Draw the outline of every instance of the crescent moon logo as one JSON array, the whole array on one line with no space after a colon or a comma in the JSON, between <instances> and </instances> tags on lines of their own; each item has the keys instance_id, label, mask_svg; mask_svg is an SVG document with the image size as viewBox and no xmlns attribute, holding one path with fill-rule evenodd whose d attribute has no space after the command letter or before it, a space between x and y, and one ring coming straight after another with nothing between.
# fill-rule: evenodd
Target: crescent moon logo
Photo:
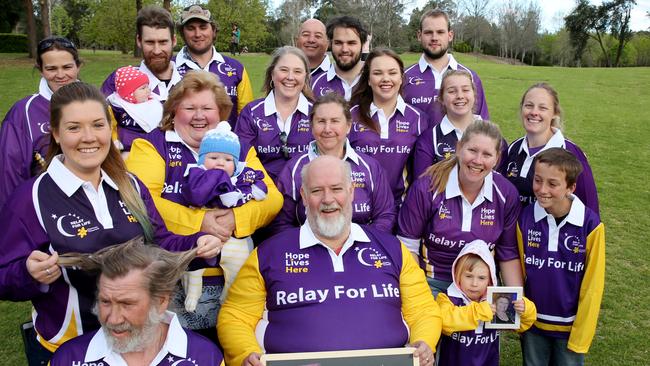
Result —
<instances>
[{"instance_id":1,"label":"crescent moon logo","mask_svg":"<svg viewBox=\"0 0 650 366\"><path fill-rule=\"evenodd\" d=\"M57 229L60 233L61 234L66 237L73 237L76 235L72 234L71 234L65 231L62 225L62 219L70 215L68 214L61 216L57 219Z\"/></svg>"},{"instance_id":2,"label":"crescent moon logo","mask_svg":"<svg viewBox=\"0 0 650 366\"><path fill-rule=\"evenodd\" d=\"M39 123L39 128L41 132L41 133L45 134L49 134L50 132L50 123L48 122L42 122L44 123Z\"/></svg>"},{"instance_id":3,"label":"crescent moon logo","mask_svg":"<svg viewBox=\"0 0 650 366\"><path fill-rule=\"evenodd\" d=\"M368 250L370 248L364 248L360 250L359 249L357 256L358 260L362 265L371 267L373 265L364 261L363 257L362 256L364 251Z\"/></svg>"},{"instance_id":4,"label":"crescent moon logo","mask_svg":"<svg viewBox=\"0 0 650 366\"><path fill-rule=\"evenodd\" d=\"M222 66L226 64L223 63L217 63L217 70L220 74L225 75L226 73L222 70Z\"/></svg>"},{"instance_id":5,"label":"crescent moon logo","mask_svg":"<svg viewBox=\"0 0 650 366\"><path fill-rule=\"evenodd\" d=\"M445 149L447 149L449 152L451 149L451 147L447 144L443 142L436 144L436 151L437 151L439 155L441 155L447 152Z\"/></svg>"},{"instance_id":6,"label":"crescent moon logo","mask_svg":"<svg viewBox=\"0 0 650 366\"><path fill-rule=\"evenodd\" d=\"M174 362L171 366L177 366L181 365L181 363L185 364L196 365L198 364L193 360L190 358L187 359L181 359Z\"/></svg>"},{"instance_id":7,"label":"crescent moon logo","mask_svg":"<svg viewBox=\"0 0 650 366\"><path fill-rule=\"evenodd\" d=\"M567 236L564 241L564 246L568 251L572 251L573 252L575 247L576 248L578 248L580 243L578 238L576 237L578 236L573 236L569 235L571 236ZM571 238L576 238L570 243L572 244L574 248L573 248L569 247L570 242Z\"/></svg>"}]
</instances>

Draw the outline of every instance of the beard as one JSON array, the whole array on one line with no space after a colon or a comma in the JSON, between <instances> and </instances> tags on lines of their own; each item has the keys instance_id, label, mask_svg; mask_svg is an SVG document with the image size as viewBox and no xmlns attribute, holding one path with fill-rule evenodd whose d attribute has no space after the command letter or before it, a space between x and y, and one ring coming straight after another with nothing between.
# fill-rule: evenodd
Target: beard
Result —
<instances>
[{"instance_id":1,"label":"beard","mask_svg":"<svg viewBox=\"0 0 650 366\"><path fill-rule=\"evenodd\" d=\"M343 63L343 62L339 60L337 56L333 54L332 55L338 68L343 71L348 71L354 68L360 61L361 57L361 53L359 53L353 60L347 63Z\"/></svg>"},{"instance_id":2,"label":"beard","mask_svg":"<svg viewBox=\"0 0 650 366\"><path fill-rule=\"evenodd\" d=\"M342 208L338 204L334 203L329 205L320 205L319 210L313 218L307 206L307 215L313 231L320 236L329 239L333 239L339 237L347 228L351 220L351 206L349 209L343 210L335 217L327 219L320 216L319 213L324 210L331 209L338 209Z\"/></svg>"},{"instance_id":3,"label":"beard","mask_svg":"<svg viewBox=\"0 0 650 366\"><path fill-rule=\"evenodd\" d=\"M168 68L170 64L171 58L166 52L161 56L153 56L149 55L144 57L144 63L152 72L155 75L165 72Z\"/></svg>"},{"instance_id":4,"label":"beard","mask_svg":"<svg viewBox=\"0 0 650 366\"><path fill-rule=\"evenodd\" d=\"M448 45L447 47L441 48L439 52L434 52L429 49L425 47L423 47L423 51L427 57L433 60L435 60L439 59L445 55L446 55L448 50Z\"/></svg>"},{"instance_id":5,"label":"beard","mask_svg":"<svg viewBox=\"0 0 650 366\"><path fill-rule=\"evenodd\" d=\"M127 322L115 325L111 325L100 321L108 346L110 349L119 354L142 351L155 340L159 334L158 329L165 315L157 312L156 308L152 306L149 311L146 322L140 327L136 327ZM127 331L131 334L124 339L117 339L110 332L115 331L122 332Z\"/></svg>"}]
</instances>

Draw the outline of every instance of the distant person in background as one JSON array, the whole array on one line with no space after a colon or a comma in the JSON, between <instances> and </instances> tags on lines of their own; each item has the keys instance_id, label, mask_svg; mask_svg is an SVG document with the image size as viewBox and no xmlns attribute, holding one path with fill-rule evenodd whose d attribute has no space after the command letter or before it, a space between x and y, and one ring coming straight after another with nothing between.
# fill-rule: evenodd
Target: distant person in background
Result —
<instances>
[{"instance_id":1,"label":"distant person in background","mask_svg":"<svg viewBox=\"0 0 650 366\"><path fill-rule=\"evenodd\" d=\"M241 56L241 52L239 47L240 43L241 31L236 23L233 23L232 25L231 38L230 47L231 55L234 57L238 52Z\"/></svg>"},{"instance_id":2,"label":"distant person in background","mask_svg":"<svg viewBox=\"0 0 650 366\"><path fill-rule=\"evenodd\" d=\"M296 47L285 46L275 50L269 65L266 69L263 90L267 97L250 102L241 112L234 131L239 137L241 141L255 148L260 160L274 181L288 160L307 151L307 147L312 138L309 117L312 105L313 96L309 87L310 78L308 71L308 62L302 51Z\"/></svg>"},{"instance_id":3,"label":"distant person in background","mask_svg":"<svg viewBox=\"0 0 650 366\"><path fill-rule=\"evenodd\" d=\"M526 135L514 141L508 148L508 153L501 166L501 173L517 187L522 205L526 206L534 203L535 197L533 190L534 170L532 165L535 157L540 153L551 148L558 147L563 148L572 153L581 162L583 171L577 178L574 194L588 207L599 215L599 206L598 195L593 175L587 158L583 151L574 143L563 135L561 127L562 112L557 91L547 83L539 83L530 87L523 95L520 104L520 116Z\"/></svg>"},{"instance_id":4,"label":"distant person in background","mask_svg":"<svg viewBox=\"0 0 650 366\"><path fill-rule=\"evenodd\" d=\"M177 70L182 76L191 70L205 70L217 75L234 105L228 119L234 130L239 112L254 98L250 80L247 71L239 61L223 55L217 51L213 45L217 36L217 26L213 19L210 11L204 5L196 4L185 8L181 13L180 21L178 28L185 45L178 53L175 58Z\"/></svg>"},{"instance_id":5,"label":"distant person in background","mask_svg":"<svg viewBox=\"0 0 650 366\"><path fill-rule=\"evenodd\" d=\"M395 52L389 49L377 48L372 51L363 67L359 82L353 91L352 101L354 105L351 110L353 123L349 138L351 146L358 151L372 156L385 168L389 184L394 196L396 208L400 206L407 184L411 180L413 149L418 138L428 127L428 117L418 109L406 103L401 96L403 85L403 62Z\"/></svg>"},{"instance_id":6,"label":"distant person in background","mask_svg":"<svg viewBox=\"0 0 650 366\"><path fill-rule=\"evenodd\" d=\"M343 95L348 102L352 95L352 90L356 85L359 80L361 71L363 67L362 56L362 47L367 42L368 33L358 18L347 16L342 16L332 19L327 26L327 37L330 41L332 57L336 63L330 65L329 69L312 80L311 86L315 96L317 98L331 92L335 92Z\"/></svg>"},{"instance_id":7,"label":"distant person in background","mask_svg":"<svg viewBox=\"0 0 650 366\"><path fill-rule=\"evenodd\" d=\"M181 76L178 72L172 58L173 48L176 44L174 23L171 14L162 7L152 5L143 7L138 13L136 20L136 43L142 51L143 60L138 68L142 72L148 77L150 90L153 98L163 102L168 98L169 92L173 86L181 80ZM116 91L115 84L115 71L105 80L101 88L102 93L107 97ZM129 117L118 112L113 116L118 122Z\"/></svg>"},{"instance_id":8,"label":"distant person in background","mask_svg":"<svg viewBox=\"0 0 650 366\"><path fill-rule=\"evenodd\" d=\"M107 97L107 101L112 111L114 116L118 116L117 123L117 128L118 138L115 142L121 151L124 158L128 156L131 146L133 140L144 136L159 126L162 116L163 105L157 100L153 98L149 84L149 80L146 74L131 66L127 66L117 69L115 76L116 91Z\"/></svg>"},{"instance_id":9,"label":"distant person in background","mask_svg":"<svg viewBox=\"0 0 650 366\"><path fill-rule=\"evenodd\" d=\"M41 172L46 165L45 158L50 141L50 100L53 94L62 86L77 81L81 63L77 49L71 41L62 37L54 36L43 39L37 46L36 67L41 75L38 93L24 98L14 104L5 116L0 129L0 199L0 208L18 185Z\"/></svg>"},{"instance_id":10,"label":"distant person in background","mask_svg":"<svg viewBox=\"0 0 650 366\"><path fill-rule=\"evenodd\" d=\"M448 53L454 34L447 13L438 9L426 11L420 19L420 26L417 34L417 38L423 49L419 62L407 68L404 75L406 84L404 90L404 98L406 102L413 105L427 113L432 124L438 124L443 118L442 104L437 100L444 72L450 69L454 70L463 69L470 72L476 89L475 105L474 112L484 119L489 119L488 108L481 80L475 72L457 62L453 55Z\"/></svg>"},{"instance_id":11,"label":"distant person in background","mask_svg":"<svg viewBox=\"0 0 650 366\"><path fill-rule=\"evenodd\" d=\"M327 52L329 44L328 38L325 25L319 19L308 19L301 24L296 40L296 46L304 52L309 62L309 67L312 81L322 74L327 72L331 66L331 62Z\"/></svg>"}]
</instances>

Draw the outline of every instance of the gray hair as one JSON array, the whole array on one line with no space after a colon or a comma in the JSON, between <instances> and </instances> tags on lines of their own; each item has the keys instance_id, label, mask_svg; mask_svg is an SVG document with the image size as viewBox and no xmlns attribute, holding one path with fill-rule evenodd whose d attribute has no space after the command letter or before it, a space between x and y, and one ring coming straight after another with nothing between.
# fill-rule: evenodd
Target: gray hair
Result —
<instances>
[{"instance_id":1,"label":"gray hair","mask_svg":"<svg viewBox=\"0 0 650 366\"><path fill-rule=\"evenodd\" d=\"M351 166L347 161L330 156L319 156L304 166L301 171L301 186L304 192L308 192L308 176L309 168L314 164L322 160L326 160L333 159L333 164L337 164L339 169L341 169L343 174L344 184L348 187L352 184L351 177L352 173ZM327 167L334 170L335 166Z\"/></svg>"}]
</instances>

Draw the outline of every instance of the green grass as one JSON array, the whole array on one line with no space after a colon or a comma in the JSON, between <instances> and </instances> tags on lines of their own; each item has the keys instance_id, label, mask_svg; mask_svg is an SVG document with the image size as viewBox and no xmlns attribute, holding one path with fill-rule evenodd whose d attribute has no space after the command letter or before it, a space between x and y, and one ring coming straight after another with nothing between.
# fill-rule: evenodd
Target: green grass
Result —
<instances>
[{"instance_id":1,"label":"green grass","mask_svg":"<svg viewBox=\"0 0 650 366\"><path fill-rule=\"evenodd\" d=\"M554 67L533 67L498 64L466 55L457 55L458 60L476 70L482 78L493 121L500 125L506 138L510 141L522 135L523 131L518 116L518 106L522 93L533 83L545 81L557 88L564 111L564 133L580 146L589 157L600 195L600 205L607 232L607 269L605 293L596 336L587 359L587 365L646 365L649 356L647 335L650 330L650 289L644 283L650 276L650 246L645 243L645 230L650 228L650 216L644 211L650 204L650 189L647 183L650 177L650 118L647 114L647 108L650 104L650 68L593 69L573 69ZM25 55L0 54L0 102L0 115L4 115L15 101L37 90L39 75ZM0 355L0 365L16 365L25 363L18 328L21 322L29 318L29 303L0 302ZM99 86L107 74L119 66L128 64L137 65L140 60L110 52L82 52L84 63L80 78ZM260 88L269 56L248 54L238 57L246 65L257 97L261 96ZM502 353L502 365L520 365L521 359L517 337L509 332L504 339ZM416 62L420 55L406 54L402 56L407 65Z\"/></svg>"}]
</instances>

